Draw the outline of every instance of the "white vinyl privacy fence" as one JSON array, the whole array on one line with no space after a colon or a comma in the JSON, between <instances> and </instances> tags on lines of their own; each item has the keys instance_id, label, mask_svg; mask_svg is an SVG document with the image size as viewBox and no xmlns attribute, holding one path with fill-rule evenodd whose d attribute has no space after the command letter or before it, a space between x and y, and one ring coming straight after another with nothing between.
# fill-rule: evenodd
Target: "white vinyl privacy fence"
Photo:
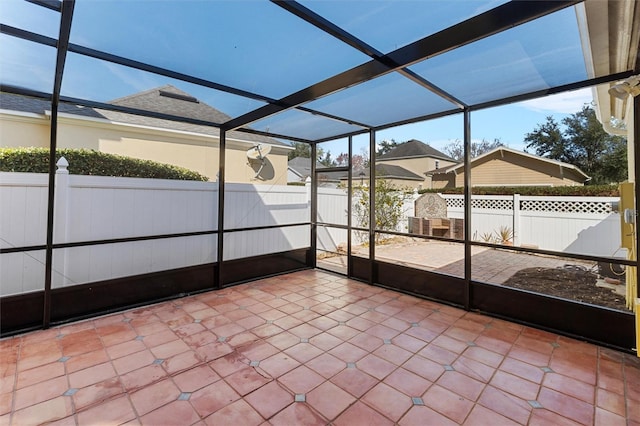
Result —
<instances>
[{"instance_id":1,"label":"white vinyl privacy fence","mask_svg":"<svg viewBox=\"0 0 640 426\"><path fill-rule=\"evenodd\" d=\"M69 175L62 170L57 174L54 231L54 244L99 241L103 243L54 250L52 284L55 288L214 262L217 258L217 220L218 183ZM515 244L531 244L543 249L607 256L613 255L620 245L619 216L610 209L616 198L474 197L472 212L472 234L477 235L493 231L504 225L515 229ZM256 185L231 183L225 186L225 260L303 248L310 245L310 226L304 225L265 229L251 229L267 226L286 225L309 222L310 216L310 187ZM44 174L0 173L0 247L4 249L16 247L44 246L46 237L48 176ZM43 290L45 250L24 251L0 255L0 296ZM347 226L347 196L345 190L333 188L318 188L318 222ZM334 251L341 245L346 246L347 230L335 227L318 227L318 250ZM463 217L463 197L446 195L449 217ZM109 243L104 240L189 234L193 235ZM407 200L403 209L406 216L413 216L413 200ZM395 231L406 232L408 221L404 218ZM353 226L360 226L356 218L352 217Z\"/></svg>"},{"instance_id":2,"label":"white vinyl privacy fence","mask_svg":"<svg viewBox=\"0 0 640 426\"><path fill-rule=\"evenodd\" d=\"M225 230L224 239L224 260L234 259L271 253L281 252L300 248L309 247L310 229L308 225L235 232L228 232L229 230L278 225L289 225L299 223L306 223L310 221L310 215L309 190L304 187L259 185L232 183L226 183L225 187L224 226ZM217 198L217 183L215 194Z\"/></svg>"},{"instance_id":3,"label":"white vinyl privacy fence","mask_svg":"<svg viewBox=\"0 0 640 426\"><path fill-rule=\"evenodd\" d=\"M56 175L56 188L54 224L54 244L102 241L102 244L54 249L52 283L55 288L214 262L217 258L217 235L211 232L217 230L218 196L218 183L203 182L69 175L63 172ZM46 236L48 178L47 174L0 173L0 248L8 248L46 245ZM226 184L225 201L225 230L309 222L308 190L303 187L233 184ZM286 251L309 246L310 229L308 225L225 233L225 260ZM43 290L45 255L44 249L24 252L5 253L0 256L0 296ZM110 243L103 240L190 234L201 234Z\"/></svg>"},{"instance_id":4,"label":"white vinyl privacy fence","mask_svg":"<svg viewBox=\"0 0 640 426\"><path fill-rule=\"evenodd\" d=\"M513 242L516 246L527 245L553 251L611 257L624 257L625 253L620 247L621 243L620 226L620 214L614 211L614 205L619 201L619 197L553 197L523 196L516 194L512 196L482 196L474 195L472 199L471 238L475 240L482 240L482 236L497 232L502 227L508 227L514 234ZM448 218L464 218L464 195L443 195L447 203Z\"/></svg>"},{"instance_id":5,"label":"white vinyl privacy fence","mask_svg":"<svg viewBox=\"0 0 640 426\"><path fill-rule=\"evenodd\" d=\"M347 226L348 210L348 197L346 189L334 188L318 188L318 209L317 220L322 223ZM328 226L318 227L317 233L318 249L333 252L339 251L342 248L346 249L347 237L347 230ZM396 228L391 230L398 232L408 232L408 218L414 215L414 196L410 195L405 198L401 208L402 216ZM359 200L358 196L354 196L352 202L352 227L361 228L367 228L369 223L359 220L355 207ZM353 244L358 244L364 241L368 240L368 233L355 231L353 237ZM365 206L363 210L368 211L368 206Z\"/></svg>"}]
</instances>

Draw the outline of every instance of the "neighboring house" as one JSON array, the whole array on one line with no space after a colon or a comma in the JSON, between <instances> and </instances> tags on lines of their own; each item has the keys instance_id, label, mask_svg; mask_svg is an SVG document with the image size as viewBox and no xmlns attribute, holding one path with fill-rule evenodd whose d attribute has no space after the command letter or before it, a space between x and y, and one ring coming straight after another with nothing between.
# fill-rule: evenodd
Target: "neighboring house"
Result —
<instances>
[{"instance_id":1,"label":"neighboring house","mask_svg":"<svg viewBox=\"0 0 640 426\"><path fill-rule=\"evenodd\" d=\"M455 165L457 161L438 150L416 139L413 139L404 143L400 144L388 152L376 159L376 168L379 177L381 170L378 166L383 166L387 167L386 172L390 179L393 175L394 184L407 187L416 188L431 188L431 183L430 176L425 177L425 172L430 170L443 168L451 165ZM396 166L391 169L387 166ZM416 175L421 179L415 179Z\"/></svg>"},{"instance_id":2,"label":"neighboring house","mask_svg":"<svg viewBox=\"0 0 640 426\"><path fill-rule=\"evenodd\" d=\"M410 171L400 166L389 164L377 164L375 177L378 179L385 179L397 188L406 189L414 189L420 187L424 181L424 177ZM364 169L354 171L352 176L353 184L354 185L358 186L366 183L368 186L370 170L368 167ZM346 177L341 180L346 186Z\"/></svg>"},{"instance_id":3,"label":"neighboring house","mask_svg":"<svg viewBox=\"0 0 640 426\"><path fill-rule=\"evenodd\" d=\"M211 126L198 125L96 108L82 107L61 103L59 110L57 147L62 148L82 148L171 164L199 172L213 181L217 180L219 153L219 129ZM226 182L287 184L287 155L291 147L272 138L242 132L232 131L227 133L226 144ZM50 133L50 102L34 98L6 93L0 93L0 147L49 147ZM229 116L171 85L167 85L110 101L112 105L149 111L171 116L186 117L210 122L221 123L230 120ZM271 151L264 160L264 167L260 160L249 160L246 152L258 144L271 145ZM73 164L69 169L73 174Z\"/></svg>"},{"instance_id":4,"label":"neighboring house","mask_svg":"<svg viewBox=\"0 0 640 426\"><path fill-rule=\"evenodd\" d=\"M288 169L287 178L288 183L306 182L306 180L311 174L311 159L304 157L296 157L288 161ZM318 172L318 184L322 187L335 187L340 183L342 178L346 179L348 172L323 172L321 169L325 167L317 161L316 165L316 169Z\"/></svg>"},{"instance_id":5,"label":"neighboring house","mask_svg":"<svg viewBox=\"0 0 640 426\"><path fill-rule=\"evenodd\" d=\"M574 165L533 155L504 147L499 147L471 160L471 185L476 187L481 186L581 186L591 178ZM455 165L428 171L426 175L431 178L432 189L460 187L464 186L464 169L463 162Z\"/></svg>"},{"instance_id":6,"label":"neighboring house","mask_svg":"<svg viewBox=\"0 0 640 426\"><path fill-rule=\"evenodd\" d=\"M307 178L311 175L311 163L310 158L300 157L296 157L288 161L287 183L305 182ZM319 164L317 162L316 168Z\"/></svg>"},{"instance_id":7,"label":"neighboring house","mask_svg":"<svg viewBox=\"0 0 640 426\"><path fill-rule=\"evenodd\" d=\"M425 172L434 168L438 168L456 164L456 160L418 140L413 139L399 145L376 159L376 178L382 178L388 181L397 188L410 189L428 188L430 183L430 177L425 178ZM368 167L361 170L354 170L352 177L354 185L368 183L370 171ZM345 186L347 179L344 175L341 180Z\"/></svg>"}]
</instances>

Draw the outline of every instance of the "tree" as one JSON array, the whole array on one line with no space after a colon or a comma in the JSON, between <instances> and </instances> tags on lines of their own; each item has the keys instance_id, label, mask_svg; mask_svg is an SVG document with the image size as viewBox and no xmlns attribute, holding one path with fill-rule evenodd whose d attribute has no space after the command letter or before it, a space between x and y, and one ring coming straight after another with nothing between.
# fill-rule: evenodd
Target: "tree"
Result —
<instances>
[{"instance_id":1,"label":"tree","mask_svg":"<svg viewBox=\"0 0 640 426\"><path fill-rule=\"evenodd\" d=\"M293 142L292 146L294 149L288 153L288 160L299 157L307 158L311 158L311 148L310 144L298 142Z\"/></svg>"},{"instance_id":2,"label":"tree","mask_svg":"<svg viewBox=\"0 0 640 426\"><path fill-rule=\"evenodd\" d=\"M545 123L539 124L533 132L526 135L524 140L527 144L525 151L531 148L535 148L536 155L550 158L569 163L573 162L575 158L570 158L572 152L566 149L564 139L559 125L552 116L547 116Z\"/></svg>"},{"instance_id":3,"label":"tree","mask_svg":"<svg viewBox=\"0 0 640 426\"><path fill-rule=\"evenodd\" d=\"M322 166L327 167L332 167L336 166L336 162L331 158L331 154L329 150L321 156L318 152L318 161Z\"/></svg>"},{"instance_id":4,"label":"tree","mask_svg":"<svg viewBox=\"0 0 640 426\"><path fill-rule=\"evenodd\" d=\"M608 183L624 181L628 179L627 142L625 138L620 137L615 139L608 148L608 154L603 157L601 167L596 176L594 176L592 180L596 179L596 182L604 182Z\"/></svg>"},{"instance_id":5,"label":"tree","mask_svg":"<svg viewBox=\"0 0 640 426\"><path fill-rule=\"evenodd\" d=\"M374 178L375 190L375 230L385 230L396 231L401 221L404 217L404 202L411 196L404 189L395 187L391 182L383 178ZM369 188L366 186L359 186L353 188L354 204L354 212L359 227L368 228L369 224ZM375 233L375 243L377 244L384 239L384 235L380 233ZM365 240L368 238L368 234L363 234L359 237Z\"/></svg>"},{"instance_id":6,"label":"tree","mask_svg":"<svg viewBox=\"0 0 640 426\"><path fill-rule=\"evenodd\" d=\"M369 164L368 157L361 155L356 154L352 156L352 169L355 171L361 171L366 168Z\"/></svg>"},{"instance_id":7,"label":"tree","mask_svg":"<svg viewBox=\"0 0 640 426\"><path fill-rule=\"evenodd\" d=\"M627 163L626 138L610 135L606 133L596 117L595 111L587 104L582 110L567 117L562 120L563 129L552 117L547 117L545 123L537 126L535 130L525 136L526 149L533 149L536 155L568 163L578 167L592 178L588 184L600 184L617 183L627 178Z\"/></svg>"},{"instance_id":8,"label":"tree","mask_svg":"<svg viewBox=\"0 0 640 426\"><path fill-rule=\"evenodd\" d=\"M362 170L367 167L368 163L367 158L363 155L356 154L351 157L352 170L357 171ZM349 158L347 153L342 153L337 156L335 161L337 166L349 166Z\"/></svg>"},{"instance_id":9,"label":"tree","mask_svg":"<svg viewBox=\"0 0 640 426\"><path fill-rule=\"evenodd\" d=\"M347 153L341 153L341 154L337 156L335 161L337 166L347 166L349 163L349 157Z\"/></svg>"},{"instance_id":10,"label":"tree","mask_svg":"<svg viewBox=\"0 0 640 426\"><path fill-rule=\"evenodd\" d=\"M474 158L492 150L496 148L504 145L497 137L492 143L483 138L480 142L471 142L471 158ZM464 145L462 141L458 139L450 143L443 148L444 152L451 157L459 161L464 160Z\"/></svg>"},{"instance_id":11,"label":"tree","mask_svg":"<svg viewBox=\"0 0 640 426\"><path fill-rule=\"evenodd\" d=\"M307 158L311 158L311 145L307 143L299 142L293 142L292 146L294 149L288 153L288 160L299 157ZM322 148L318 147L316 152L317 156L317 161L319 161L325 154Z\"/></svg>"},{"instance_id":12,"label":"tree","mask_svg":"<svg viewBox=\"0 0 640 426\"><path fill-rule=\"evenodd\" d=\"M385 154L401 144L397 142L393 139L389 140L384 140L379 143L379 146L376 152L376 156L379 157Z\"/></svg>"}]
</instances>

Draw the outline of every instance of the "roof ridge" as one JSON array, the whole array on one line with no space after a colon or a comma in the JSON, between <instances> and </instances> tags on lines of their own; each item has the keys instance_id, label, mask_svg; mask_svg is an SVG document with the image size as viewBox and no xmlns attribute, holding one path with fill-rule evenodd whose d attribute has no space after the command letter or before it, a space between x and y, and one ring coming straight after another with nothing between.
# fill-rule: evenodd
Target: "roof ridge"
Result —
<instances>
[{"instance_id":1,"label":"roof ridge","mask_svg":"<svg viewBox=\"0 0 640 426\"><path fill-rule=\"evenodd\" d=\"M100 118L115 122L133 125L139 125L156 128L192 132L212 136L219 136L219 129L215 127L191 124L183 122L151 117L96 107L80 107L73 103L60 102L60 111L74 116ZM36 97L0 91L0 96L3 109L39 114L43 115L50 107L50 102ZM247 132L234 131L228 132L228 137L250 143L266 143L277 146L291 148L290 146L272 137L257 135ZM196 104L185 102L188 108L193 105L197 105L201 112L204 108L206 112L217 114L219 119L225 120L226 114L203 102ZM181 91L170 85L163 86L128 96L120 99L130 98L139 95L152 93L156 90L171 88ZM180 111L164 111L177 117ZM187 111L183 116L190 117L193 109ZM146 109L141 106L137 109ZM166 98L171 102L171 98Z\"/></svg>"},{"instance_id":2,"label":"roof ridge","mask_svg":"<svg viewBox=\"0 0 640 426\"><path fill-rule=\"evenodd\" d=\"M230 120L231 116L219 110L205 102L199 100L189 93L178 88L170 84L168 84L120 98L109 102L110 104L145 109L152 111L205 119L211 120L220 123ZM190 105L185 104L183 99L169 97L163 98L161 93L165 91L198 100L199 101Z\"/></svg>"},{"instance_id":3,"label":"roof ridge","mask_svg":"<svg viewBox=\"0 0 640 426\"><path fill-rule=\"evenodd\" d=\"M155 91L159 91L165 89L172 88L178 90L176 87L170 84L167 84L162 86L153 88L139 92L134 93L108 101L105 103L114 104L125 100L134 99L141 96L147 95Z\"/></svg>"},{"instance_id":4,"label":"roof ridge","mask_svg":"<svg viewBox=\"0 0 640 426\"><path fill-rule=\"evenodd\" d=\"M575 170L586 177L590 177L577 166L573 164L550 158L541 156L518 150L505 146L500 146L471 159L470 164L489 156L500 150L510 152L514 154L524 156L536 160L550 163ZM447 172L464 166L464 162L462 162L439 169L437 169L438 173ZM437 171L433 170L425 173L435 172Z\"/></svg>"},{"instance_id":5,"label":"roof ridge","mask_svg":"<svg viewBox=\"0 0 640 426\"><path fill-rule=\"evenodd\" d=\"M413 138L396 146L388 152L379 157L380 160L387 160L414 157L426 157L428 156L452 161L456 161L454 159L433 147L428 144L414 138Z\"/></svg>"}]
</instances>

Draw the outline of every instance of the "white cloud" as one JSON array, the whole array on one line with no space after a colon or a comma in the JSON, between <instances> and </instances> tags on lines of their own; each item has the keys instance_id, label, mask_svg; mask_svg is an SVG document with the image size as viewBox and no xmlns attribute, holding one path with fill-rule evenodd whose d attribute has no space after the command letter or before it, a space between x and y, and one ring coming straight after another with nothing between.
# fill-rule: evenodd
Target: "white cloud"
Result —
<instances>
[{"instance_id":1,"label":"white cloud","mask_svg":"<svg viewBox=\"0 0 640 426\"><path fill-rule=\"evenodd\" d=\"M522 102L520 105L525 108L538 112L545 113L560 113L569 114L577 112L581 110L584 104L588 104L592 102L593 99L591 89L587 88L559 94Z\"/></svg>"}]
</instances>

